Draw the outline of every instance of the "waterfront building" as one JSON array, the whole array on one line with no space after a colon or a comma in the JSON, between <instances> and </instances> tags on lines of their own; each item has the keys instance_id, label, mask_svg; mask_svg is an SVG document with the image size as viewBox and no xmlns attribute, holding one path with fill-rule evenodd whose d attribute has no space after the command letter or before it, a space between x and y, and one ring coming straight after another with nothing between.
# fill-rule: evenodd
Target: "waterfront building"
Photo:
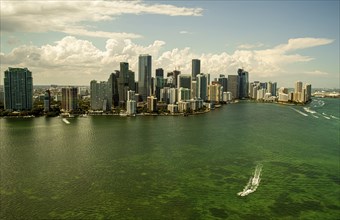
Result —
<instances>
[{"instance_id":1,"label":"waterfront building","mask_svg":"<svg viewBox=\"0 0 340 220\"><path fill-rule=\"evenodd\" d=\"M199 59L192 59L192 72L191 76L193 80L196 80L196 76L201 73L201 63Z\"/></svg>"},{"instance_id":2,"label":"waterfront building","mask_svg":"<svg viewBox=\"0 0 340 220\"><path fill-rule=\"evenodd\" d=\"M189 110L190 110L190 102L186 101L179 101L178 104L178 112L183 112L181 113L186 112Z\"/></svg>"},{"instance_id":3,"label":"waterfront building","mask_svg":"<svg viewBox=\"0 0 340 220\"><path fill-rule=\"evenodd\" d=\"M107 83L108 90L107 91L108 108L111 109L118 106L119 104L118 84L119 71L116 70L114 73L111 73Z\"/></svg>"},{"instance_id":4,"label":"waterfront building","mask_svg":"<svg viewBox=\"0 0 340 220\"><path fill-rule=\"evenodd\" d=\"M208 101L216 103L220 102L221 92L221 85L219 84L213 84L208 86Z\"/></svg>"},{"instance_id":5,"label":"waterfront building","mask_svg":"<svg viewBox=\"0 0 340 220\"><path fill-rule=\"evenodd\" d=\"M130 71L129 68L129 63L125 62L120 62L120 71L118 79L118 88L119 102L121 107L125 107L125 102L127 101L127 97L126 97L128 89L134 90L135 84L134 72Z\"/></svg>"},{"instance_id":6,"label":"waterfront building","mask_svg":"<svg viewBox=\"0 0 340 220\"><path fill-rule=\"evenodd\" d=\"M272 84L272 88L271 92L272 96L276 96L277 94L277 82L273 82Z\"/></svg>"},{"instance_id":7,"label":"waterfront building","mask_svg":"<svg viewBox=\"0 0 340 220\"><path fill-rule=\"evenodd\" d=\"M297 102L301 102L301 98L302 90L303 83L301 81L297 81L295 84L294 97L294 101Z\"/></svg>"},{"instance_id":8,"label":"waterfront building","mask_svg":"<svg viewBox=\"0 0 340 220\"><path fill-rule=\"evenodd\" d=\"M306 97L306 101L310 101L311 99L312 88L311 84L305 84Z\"/></svg>"},{"instance_id":9,"label":"waterfront building","mask_svg":"<svg viewBox=\"0 0 340 220\"><path fill-rule=\"evenodd\" d=\"M179 112L178 111L178 105L174 104L170 104L167 106L167 110L170 111L171 114Z\"/></svg>"},{"instance_id":10,"label":"waterfront building","mask_svg":"<svg viewBox=\"0 0 340 220\"><path fill-rule=\"evenodd\" d=\"M190 105L190 109L193 109L191 110L196 111L202 108L203 106L203 100L192 99L189 101Z\"/></svg>"},{"instance_id":11,"label":"waterfront building","mask_svg":"<svg viewBox=\"0 0 340 220\"><path fill-rule=\"evenodd\" d=\"M160 90L160 101L165 103L168 104L170 103L170 87L165 87L161 89Z\"/></svg>"},{"instance_id":12,"label":"waterfront building","mask_svg":"<svg viewBox=\"0 0 340 220\"><path fill-rule=\"evenodd\" d=\"M162 100L161 99L160 91L163 87L164 88L165 83L164 76L164 70L162 68L158 68L157 70L156 68L155 76L156 74L155 83L155 94L157 98L158 101Z\"/></svg>"},{"instance_id":13,"label":"waterfront building","mask_svg":"<svg viewBox=\"0 0 340 220\"><path fill-rule=\"evenodd\" d=\"M136 114L136 107L137 105L135 100L127 100L126 105L126 111L127 115L132 115Z\"/></svg>"},{"instance_id":14,"label":"waterfront building","mask_svg":"<svg viewBox=\"0 0 340 220\"><path fill-rule=\"evenodd\" d=\"M278 91L278 101L281 102L288 102L289 100L289 98L288 89L284 87L280 87Z\"/></svg>"},{"instance_id":15,"label":"waterfront building","mask_svg":"<svg viewBox=\"0 0 340 220\"><path fill-rule=\"evenodd\" d=\"M196 75L196 91L197 99L202 99L204 101L208 100L207 99L207 76L204 74L200 74Z\"/></svg>"},{"instance_id":16,"label":"waterfront building","mask_svg":"<svg viewBox=\"0 0 340 220\"><path fill-rule=\"evenodd\" d=\"M178 101L185 101L190 100L190 93L191 93L190 89L181 87L181 88L178 89Z\"/></svg>"},{"instance_id":17,"label":"waterfront building","mask_svg":"<svg viewBox=\"0 0 340 220\"><path fill-rule=\"evenodd\" d=\"M143 101L146 101L148 96L150 96L151 88L151 79L152 63L152 59L150 55L143 54L145 55L139 55L139 68L138 77L138 91Z\"/></svg>"},{"instance_id":18,"label":"waterfront building","mask_svg":"<svg viewBox=\"0 0 340 220\"><path fill-rule=\"evenodd\" d=\"M197 99L197 82L196 81L192 81L191 84L191 98L196 99Z\"/></svg>"},{"instance_id":19,"label":"waterfront building","mask_svg":"<svg viewBox=\"0 0 340 220\"><path fill-rule=\"evenodd\" d=\"M284 93L280 93L279 91L278 96L278 101L281 102L288 102L289 100L289 94Z\"/></svg>"},{"instance_id":20,"label":"waterfront building","mask_svg":"<svg viewBox=\"0 0 340 220\"><path fill-rule=\"evenodd\" d=\"M148 96L147 99L147 108L149 112L156 112L157 110L157 98L153 96Z\"/></svg>"},{"instance_id":21,"label":"waterfront building","mask_svg":"<svg viewBox=\"0 0 340 220\"><path fill-rule=\"evenodd\" d=\"M44 110L45 112L49 112L50 110L51 95L50 90L46 90L44 94Z\"/></svg>"},{"instance_id":22,"label":"waterfront building","mask_svg":"<svg viewBox=\"0 0 340 220\"><path fill-rule=\"evenodd\" d=\"M101 110L106 111L107 109L108 104L107 101L108 98L107 97L108 83L105 81L97 82L96 80L92 80L90 84L90 97L91 97L90 101L91 109L94 110Z\"/></svg>"},{"instance_id":23,"label":"waterfront building","mask_svg":"<svg viewBox=\"0 0 340 220\"><path fill-rule=\"evenodd\" d=\"M224 76L226 75L220 74L219 78L218 79L219 84L223 87L223 92L227 92L228 90L228 79Z\"/></svg>"},{"instance_id":24,"label":"waterfront building","mask_svg":"<svg viewBox=\"0 0 340 220\"><path fill-rule=\"evenodd\" d=\"M237 75L228 75L227 91L230 92L231 92L233 99L238 99L239 97L239 81L240 83L239 76Z\"/></svg>"},{"instance_id":25,"label":"waterfront building","mask_svg":"<svg viewBox=\"0 0 340 220\"><path fill-rule=\"evenodd\" d=\"M130 89L127 93L127 100L135 100L135 91L131 90Z\"/></svg>"},{"instance_id":26,"label":"waterfront building","mask_svg":"<svg viewBox=\"0 0 340 220\"><path fill-rule=\"evenodd\" d=\"M263 100L266 90L265 88L261 88L257 90L257 95L256 100Z\"/></svg>"},{"instance_id":27,"label":"waterfront building","mask_svg":"<svg viewBox=\"0 0 340 220\"><path fill-rule=\"evenodd\" d=\"M243 70L244 69L238 69L237 74L238 72L239 80L239 98L244 99L249 97L248 91L249 91L248 85L249 87L249 74L248 72Z\"/></svg>"},{"instance_id":28,"label":"waterfront building","mask_svg":"<svg viewBox=\"0 0 340 220\"><path fill-rule=\"evenodd\" d=\"M127 93L126 109L127 115L132 115L136 114L137 107L136 96L135 91L131 90L130 89ZM137 97L138 99L138 96Z\"/></svg>"},{"instance_id":29,"label":"waterfront building","mask_svg":"<svg viewBox=\"0 0 340 220\"><path fill-rule=\"evenodd\" d=\"M175 104L178 100L178 89L176 88L170 88L169 93L169 104Z\"/></svg>"},{"instance_id":30,"label":"waterfront building","mask_svg":"<svg viewBox=\"0 0 340 220\"><path fill-rule=\"evenodd\" d=\"M62 99L61 106L64 111L69 112L76 110L78 107L78 93L77 95L78 90L77 87L65 87L67 88L62 88Z\"/></svg>"},{"instance_id":31,"label":"waterfront building","mask_svg":"<svg viewBox=\"0 0 340 220\"><path fill-rule=\"evenodd\" d=\"M25 68L13 68L9 67L5 72L4 79L4 108L7 110L31 110L33 107L33 83L32 72Z\"/></svg>"},{"instance_id":32,"label":"waterfront building","mask_svg":"<svg viewBox=\"0 0 340 220\"><path fill-rule=\"evenodd\" d=\"M2 88L0 88L0 104L3 105L4 105L4 92Z\"/></svg>"}]
</instances>

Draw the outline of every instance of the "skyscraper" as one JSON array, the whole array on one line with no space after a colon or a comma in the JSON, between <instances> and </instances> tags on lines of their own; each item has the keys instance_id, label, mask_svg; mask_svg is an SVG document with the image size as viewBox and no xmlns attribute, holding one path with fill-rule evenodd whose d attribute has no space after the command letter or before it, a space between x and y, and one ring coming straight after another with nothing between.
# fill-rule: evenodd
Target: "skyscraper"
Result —
<instances>
[{"instance_id":1,"label":"skyscraper","mask_svg":"<svg viewBox=\"0 0 340 220\"><path fill-rule=\"evenodd\" d=\"M99 84L96 80L92 80L90 84L91 107L92 110L101 110L106 111L108 106L108 91L107 93L108 87L108 83L104 81L99 82Z\"/></svg>"},{"instance_id":2,"label":"skyscraper","mask_svg":"<svg viewBox=\"0 0 340 220\"><path fill-rule=\"evenodd\" d=\"M218 81L223 88L223 92L227 92L228 90L227 91L228 83L228 79L225 77L226 76L221 74L219 77Z\"/></svg>"},{"instance_id":3,"label":"skyscraper","mask_svg":"<svg viewBox=\"0 0 340 220\"><path fill-rule=\"evenodd\" d=\"M44 111L47 112L50 110L51 95L50 90L46 90L44 94Z\"/></svg>"},{"instance_id":4,"label":"skyscraper","mask_svg":"<svg viewBox=\"0 0 340 220\"><path fill-rule=\"evenodd\" d=\"M152 63L152 59L150 55L140 55L139 58L139 70L138 75L138 91L143 101L147 101L147 97L150 96L151 84L151 77Z\"/></svg>"},{"instance_id":5,"label":"skyscraper","mask_svg":"<svg viewBox=\"0 0 340 220\"><path fill-rule=\"evenodd\" d=\"M296 102L300 102L301 98L302 90L303 83L301 81L297 81L295 84L294 97L294 101Z\"/></svg>"},{"instance_id":6,"label":"skyscraper","mask_svg":"<svg viewBox=\"0 0 340 220\"><path fill-rule=\"evenodd\" d=\"M207 76L204 74L199 74L197 75L196 76L196 91L197 99L202 99L203 101L207 100Z\"/></svg>"},{"instance_id":7,"label":"skyscraper","mask_svg":"<svg viewBox=\"0 0 340 220\"><path fill-rule=\"evenodd\" d=\"M239 98L241 98L241 99L249 97L248 91L249 89L249 74L248 72L243 70L244 69L238 69L239 83Z\"/></svg>"},{"instance_id":8,"label":"skyscraper","mask_svg":"<svg viewBox=\"0 0 340 220\"><path fill-rule=\"evenodd\" d=\"M118 83L119 71L114 72L116 73L111 73L111 74L108 80L108 91L107 89L108 95L107 94L108 99L108 108L110 109L119 105L119 100L118 87Z\"/></svg>"},{"instance_id":9,"label":"skyscraper","mask_svg":"<svg viewBox=\"0 0 340 220\"><path fill-rule=\"evenodd\" d=\"M125 103L127 99L128 84L129 72L129 64L126 62L121 62L120 65L120 72L118 80L118 86L119 102L121 107L125 107Z\"/></svg>"},{"instance_id":10,"label":"skyscraper","mask_svg":"<svg viewBox=\"0 0 340 220\"><path fill-rule=\"evenodd\" d=\"M32 109L33 105L33 82L32 73L26 68L13 68L9 67L5 72L4 80L5 94L5 101L4 106L6 110L28 110Z\"/></svg>"},{"instance_id":11,"label":"skyscraper","mask_svg":"<svg viewBox=\"0 0 340 220\"><path fill-rule=\"evenodd\" d=\"M237 75L228 75L228 91L231 92L233 99L238 99L239 97L239 76Z\"/></svg>"},{"instance_id":12,"label":"skyscraper","mask_svg":"<svg viewBox=\"0 0 340 220\"><path fill-rule=\"evenodd\" d=\"M178 74L177 87L178 89L182 87L182 88L186 88L190 90L191 90L191 76L188 74L180 74L179 76Z\"/></svg>"},{"instance_id":13,"label":"skyscraper","mask_svg":"<svg viewBox=\"0 0 340 220\"><path fill-rule=\"evenodd\" d=\"M62 88L62 99L61 106L64 111L69 112L77 109L78 107L78 88L76 87L69 87L65 88Z\"/></svg>"},{"instance_id":14,"label":"skyscraper","mask_svg":"<svg viewBox=\"0 0 340 220\"><path fill-rule=\"evenodd\" d=\"M201 73L200 65L201 63L199 59L192 59L192 75L191 75L193 80L197 79L196 78L196 74L197 75Z\"/></svg>"},{"instance_id":15,"label":"skyscraper","mask_svg":"<svg viewBox=\"0 0 340 220\"><path fill-rule=\"evenodd\" d=\"M155 94L157 98L158 102L160 99L160 91L163 87L164 89L164 70L161 68L157 68L159 69L156 69L155 88Z\"/></svg>"}]
</instances>

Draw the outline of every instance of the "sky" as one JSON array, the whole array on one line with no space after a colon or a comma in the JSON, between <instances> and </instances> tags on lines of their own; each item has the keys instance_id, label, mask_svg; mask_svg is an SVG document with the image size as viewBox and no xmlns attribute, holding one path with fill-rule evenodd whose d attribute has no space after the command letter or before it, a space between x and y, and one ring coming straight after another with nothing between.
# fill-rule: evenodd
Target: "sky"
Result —
<instances>
[{"instance_id":1,"label":"sky","mask_svg":"<svg viewBox=\"0 0 340 220\"><path fill-rule=\"evenodd\" d=\"M294 87L294 83L299 80L305 83L311 83L314 88L339 88L339 0L327 1L181 1L92 1L88 0L70 1L12 1L0 0L1 41L0 56L1 79L7 67L27 67L33 74L34 85L89 85L91 80L106 81L114 70L119 70L119 62L127 62L138 80L138 55L149 53L152 57L152 76L157 68L163 68L165 73L178 69L185 74L191 74L191 59L201 59L201 72L210 74L212 80L220 75L235 75L239 67L249 72L250 81L277 82L279 87Z\"/></svg>"}]
</instances>

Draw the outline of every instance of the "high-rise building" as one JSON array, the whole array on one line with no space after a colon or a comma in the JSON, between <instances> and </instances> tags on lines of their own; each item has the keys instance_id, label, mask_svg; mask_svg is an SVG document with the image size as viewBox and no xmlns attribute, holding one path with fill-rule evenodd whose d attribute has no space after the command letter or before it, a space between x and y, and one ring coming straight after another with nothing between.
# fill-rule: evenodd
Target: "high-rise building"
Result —
<instances>
[{"instance_id":1,"label":"high-rise building","mask_svg":"<svg viewBox=\"0 0 340 220\"><path fill-rule=\"evenodd\" d=\"M62 99L61 106L64 111L68 112L76 110L78 107L78 88L76 87L65 87L67 88L62 88Z\"/></svg>"},{"instance_id":2,"label":"high-rise building","mask_svg":"<svg viewBox=\"0 0 340 220\"><path fill-rule=\"evenodd\" d=\"M175 70L172 72L167 73L167 77L170 78L169 82L167 83L170 83L166 86L172 87L176 87L177 89L177 83L178 75L182 74L181 73L180 71L176 70Z\"/></svg>"},{"instance_id":3,"label":"high-rise building","mask_svg":"<svg viewBox=\"0 0 340 220\"><path fill-rule=\"evenodd\" d=\"M153 96L148 96L147 99L147 108L149 112L156 112L157 110L157 98Z\"/></svg>"},{"instance_id":4,"label":"high-rise building","mask_svg":"<svg viewBox=\"0 0 340 220\"><path fill-rule=\"evenodd\" d=\"M155 76L156 74L155 83L155 94L157 98L158 101L162 100L161 99L160 95L160 91L163 87L164 88L165 83L164 76L164 70L162 68L158 68L157 70L156 68L156 72Z\"/></svg>"},{"instance_id":5,"label":"high-rise building","mask_svg":"<svg viewBox=\"0 0 340 220\"><path fill-rule=\"evenodd\" d=\"M111 74L108 80L108 95L107 93L108 101L108 108L110 109L113 107L117 107L119 104L118 84L119 71L114 72L116 73L111 73Z\"/></svg>"},{"instance_id":6,"label":"high-rise building","mask_svg":"<svg viewBox=\"0 0 340 220\"><path fill-rule=\"evenodd\" d=\"M294 97L294 101L297 102L304 102L300 100L303 98L302 97L302 93L303 83L301 81L297 81L295 84Z\"/></svg>"},{"instance_id":7,"label":"high-rise building","mask_svg":"<svg viewBox=\"0 0 340 220\"><path fill-rule=\"evenodd\" d=\"M176 88L170 88L169 91L169 104L175 104L178 100L178 89Z\"/></svg>"},{"instance_id":8,"label":"high-rise building","mask_svg":"<svg viewBox=\"0 0 340 220\"><path fill-rule=\"evenodd\" d=\"M127 98L126 107L127 113L128 115L132 115L136 114L137 104L136 106L135 96L135 92L131 90L130 89L127 93Z\"/></svg>"},{"instance_id":9,"label":"high-rise building","mask_svg":"<svg viewBox=\"0 0 340 220\"><path fill-rule=\"evenodd\" d=\"M5 100L4 106L6 110L31 110L33 106L33 82L32 73L26 68L13 68L9 67L5 72L4 81L5 96Z\"/></svg>"},{"instance_id":10,"label":"high-rise building","mask_svg":"<svg viewBox=\"0 0 340 220\"><path fill-rule=\"evenodd\" d=\"M249 74L248 72L243 70L244 69L238 69L237 74L238 72L239 80L239 98L243 99L244 98L248 98L249 96L248 92L249 88Z\"/></svg>"},{"instance_id":11,"label":"high-rise building","mask_svg":"<svg viewBox=\"0 0 340 220\"><path fill-rule=\"evenodd\" d=\"M221 101L221 85L217 83L213 84L208 86L208 101L217 103Z\"/></svg>"},{"instance_id":12,"label":"high-rise building","mask_svg":"<svg viewBox=\"0 0 340 220\"><path fill-rule=\"evenodd\" d=\"M108 92L107 93L108 87L108 83L104 81L99 82L99 84L96 80L92 80L90 84L90 92L91 102L90 102L92 111L93 110L101 110L106 111L108 106L108 100L107 96Z\"/></svg>"},{"instance_id":13,"label":"high-rise building","mask_svg":"<svg viewBox=\"0 0 340 220\"><path fill-rule=\"evenodd\" d=\"M234 99L238 99L239 97L239 82L240 84L239 76L237 75L228 75L228 91L232 93L233 100Z\"/></svg>"},{"instance_id":14,"label":"high-rise building","mask_svg":"<svg viewBox=\"0 0 340 220\"><path fill-rule=\"evenodd\" d=\"M192 91L187 88L180 87L178 90L178 101L185 101L190 100L190 92Z\"/></svg>"},{"instance_id":15,"label":"high-rise building","mask_svg":"<svg viewBox=\"0 0 340 220\"><path fill-rule=\"evenodd\" d=\"M118 81L118 86L119 102L121 107L124 107L127 99L128 84L129 74L129 64L126 62L120 62L120 71Z\"/></svg>"},{"instance_id":16,"label":"high-rise building","mask_svg":"<svg viewBox=\"0 0 340 220\"><path fill-rule=\"evenodd\" d=\"M201 73L201 63L199 59L192 59L192 75L191 75L193 80L197 79L196 78L196 74L197 75Z\"/></svg>"},{"instance_id":17,"label":"high-rise building","mask_svg":"<svg viewBox=\"0 0 340 220\"><path fill-rule=\"evenodd\" d=\"M196 75L196 91L197 99L202 99L204 101L208 100L207 99L207 76L204 74L200 74Z\"/></svg>"},{"instance_id":18,"label":"high-rise building","mask_svg":"<svg viewBox=\"0 0 340 220\"><path fill-rule=\"evenodd\" d=\"M306 97L306 101L310 101L311 100L311 96L312 90L311 84L305 84Z\"/></svg>"},{"instance_id":19,"label":"high-rise building","mask_svg":"<svg viewBox=\"0 0 340 220\"><path fill-rule=\"evenodd\" d=\"M143 101L147 101L147 97L150 96L151 84L151 79L152 63L152 59L150 55L140 55L139 58L139 70L138 75L139 73L138 86L138 91L143 100Z\"/></svg>"},{"instance_id":20,"label":"high-rise building","mask_svg":"<svg viewBox=\"0 0 340 220\"><path fill-rule=\"evenodd\" d=\"M46 112L50 111L50 109L51 95L50 90L46 90L44 94L44 111Z\"/></svg>"},{"instance_id":21,"label":"high-rise building","mask_svg":"<svg viewBox=\"0 0 340 220\"><path fill-rule=\"evenodd\" d=\"M223 92L227 92L228 90L227 91L228 85L228 80L225 76L225 75L220 74L220 76L218 80L219 84L223 87Z\"/></svg>"},{"instance_id":22,"label":"high-rise building","mask_svg":"<svg viewBox=\"0 0 340 220\"><path fill-rule=\"evenodd\" d=\"M192 81L191 84L191 98L193 99L197 99L197 82L196 81Z\"/></svg>"},{"instance_id":23,"label":"high-rise building","mask_svg":"<svg viewBox=\"0 0 340 220\"><path fill-rule=\"evenodd\" d=\"M181 74L179 75L178 76L178 83L177 87L178 89L181 88L186 88L190 90L191 90L191 76L188 74Z\"/></svg>"}]
</instances>

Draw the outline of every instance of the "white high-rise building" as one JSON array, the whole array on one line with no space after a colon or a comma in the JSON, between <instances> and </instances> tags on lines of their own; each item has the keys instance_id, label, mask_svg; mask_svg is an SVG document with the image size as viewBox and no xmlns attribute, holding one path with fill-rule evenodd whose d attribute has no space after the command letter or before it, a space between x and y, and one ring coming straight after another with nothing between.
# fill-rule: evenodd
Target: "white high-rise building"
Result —
<instances>
[{"instance_id":1,"label":"white high-rise building","mask_svg":"<svg viewBox=\"0 0 340 220\"><path fill-rule=\"evenodd\" d=\"M169 103L171 104L175 104L178 100L178 96L177 89L175 88L170 88L169 93Z\"/></svg>"}]
</instances>

